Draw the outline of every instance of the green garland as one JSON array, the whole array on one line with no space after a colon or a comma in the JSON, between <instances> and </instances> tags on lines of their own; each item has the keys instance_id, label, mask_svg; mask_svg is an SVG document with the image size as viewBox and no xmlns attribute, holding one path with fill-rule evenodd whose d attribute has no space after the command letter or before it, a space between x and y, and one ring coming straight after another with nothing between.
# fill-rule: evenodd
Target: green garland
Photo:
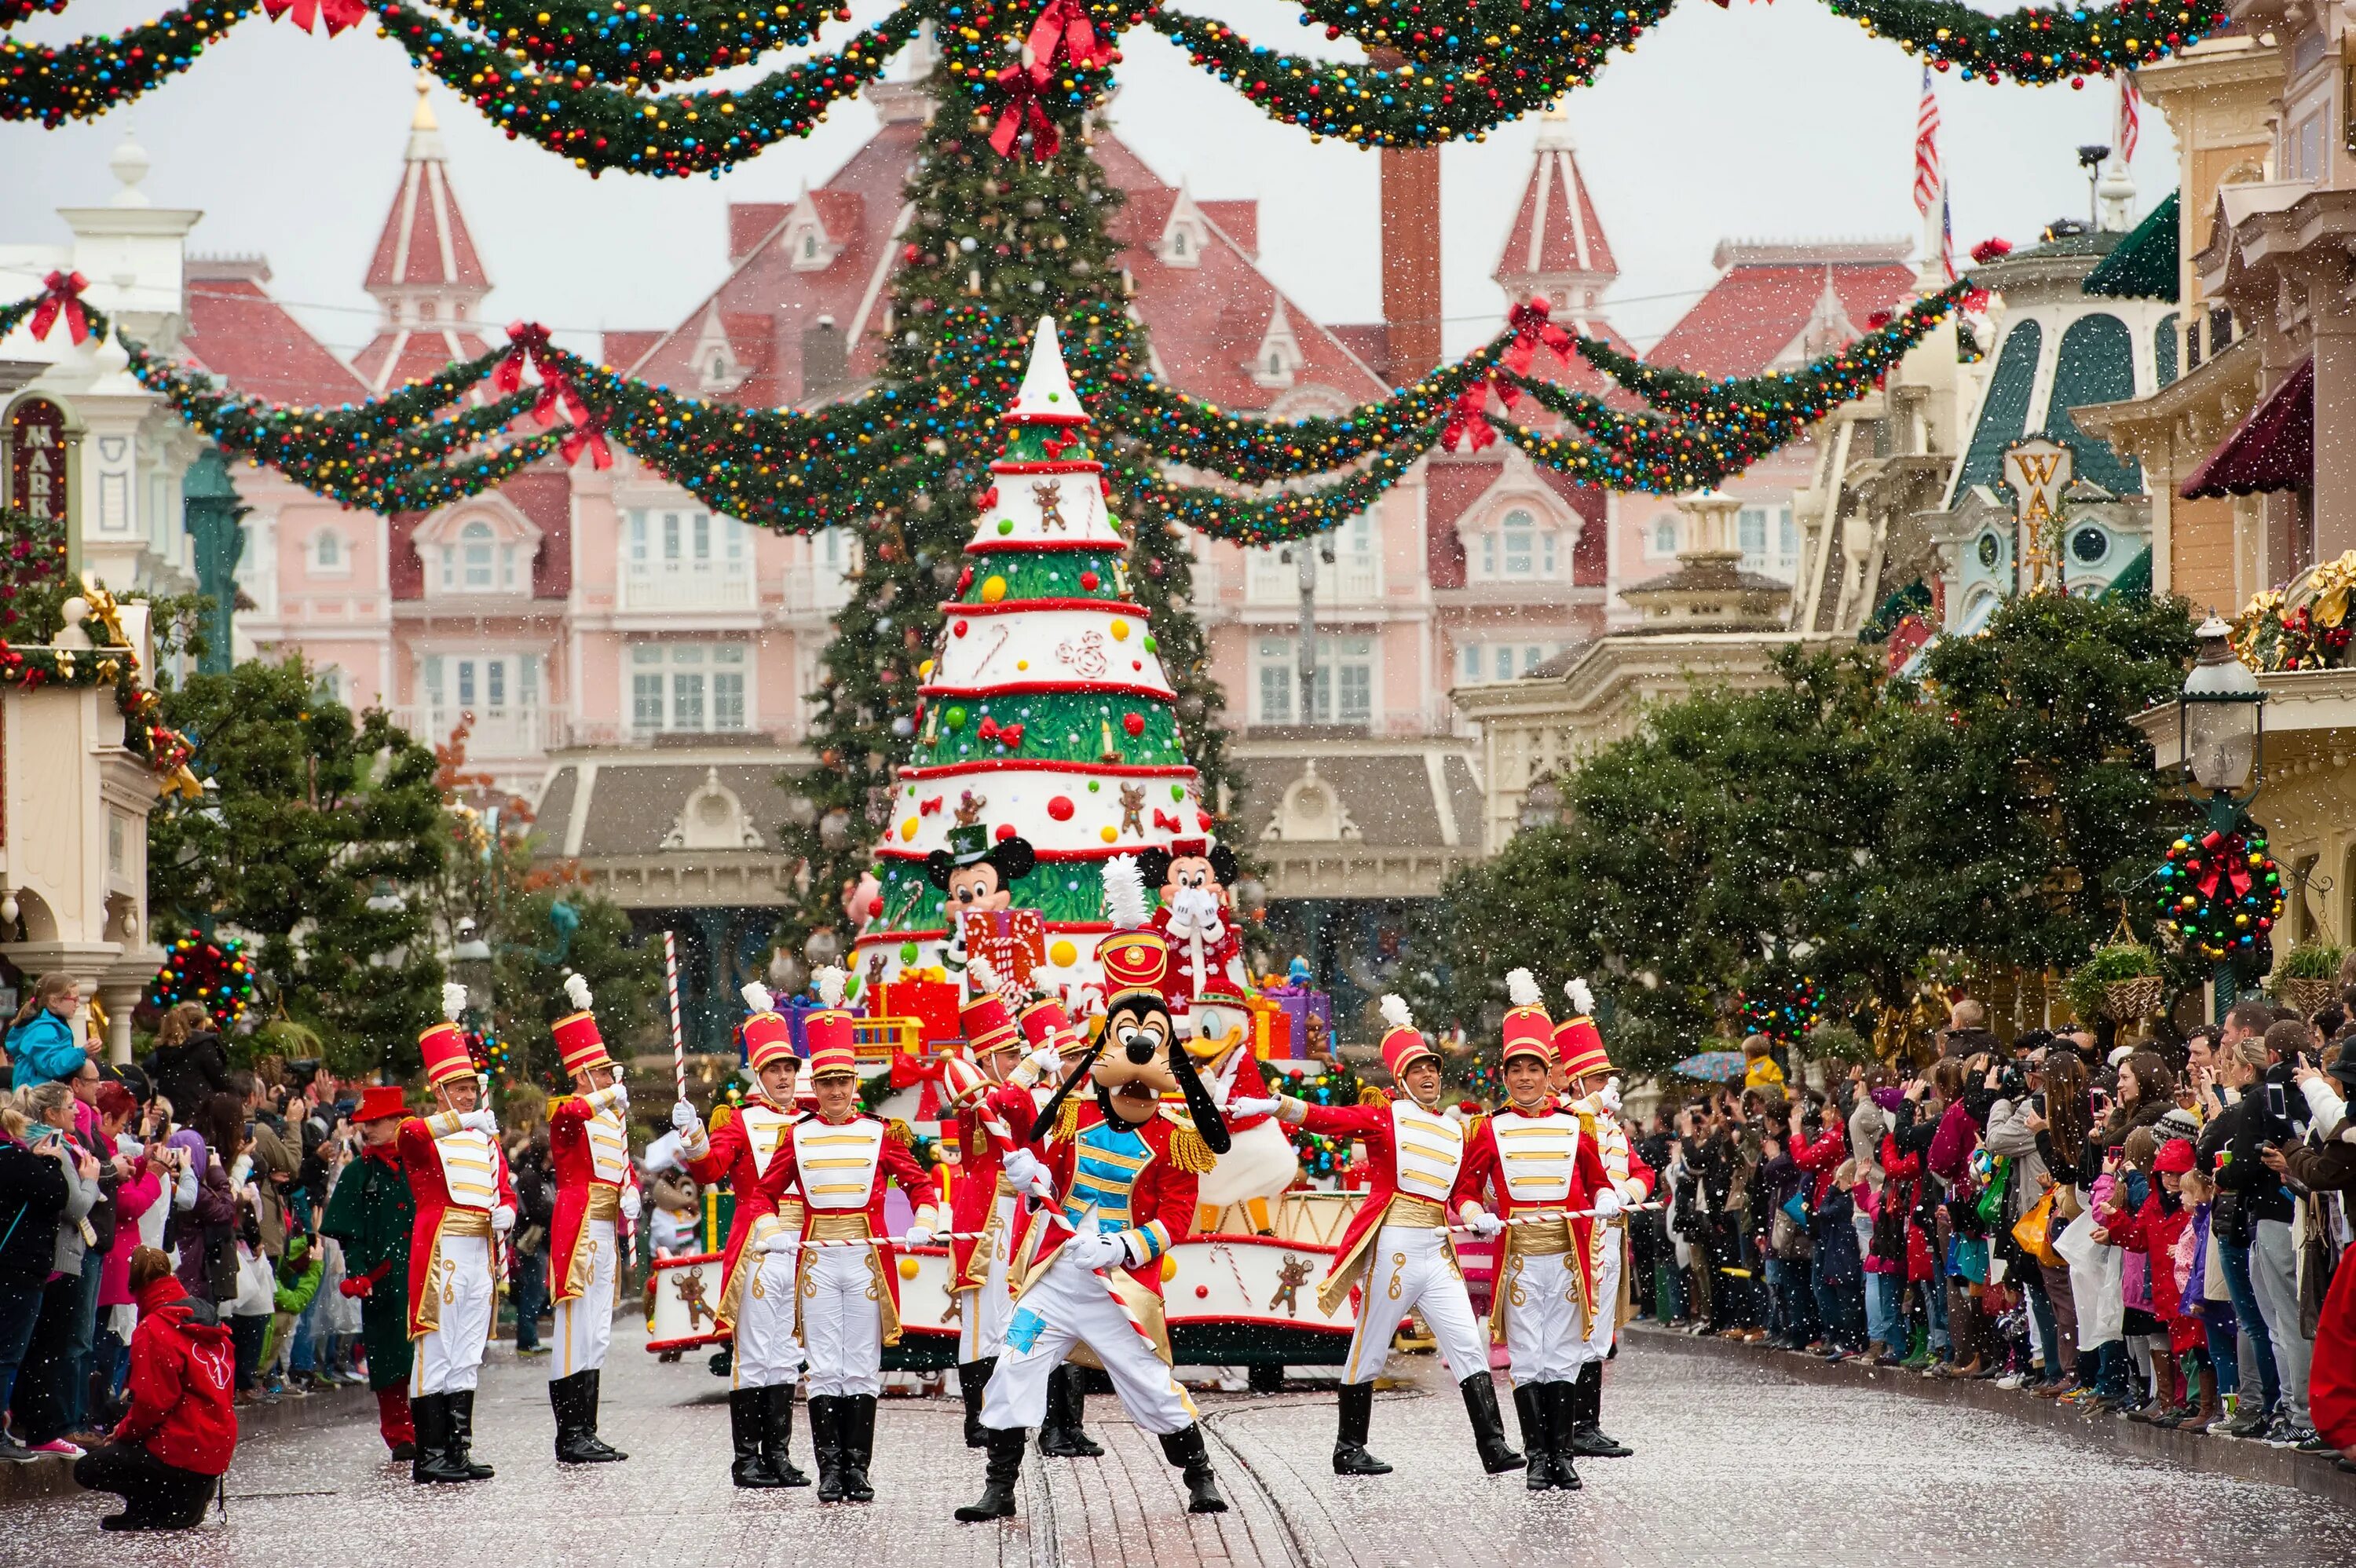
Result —
<instances>
[{"instance_id":1,"label":"green garland","mask_svg":"<svg viewBox=\"0 0 2356 1568\"><path fill-rule=\"evenodd\" d=\"M2040 84L2105 76L2169 56L2228 23L2223 8L2208 0L2180 5L2161 0L2126 0L2112 8L2029 7L1994 16L1956 0L1824 0L1831 11L1858 22L1869 34L1894 38L1910 52L1923 55L1939 71L1959 67L1962 79Z\"/></svg>"},{"instance_id":2,"label":"green garland","mask_svg":"<svg viewBox=\"0 0 2356 1568\"><path fill-rule=\"evenodd\" d=\"M694 80L745 64L774 49L802 46L814 39L826 20L849 20L851 13L837 0L793 0L784 4L724 0L667 0L659 12L616 0L605 4L551 4L546 0L423 0L426 4L480 30L498 44L561 74L616 85Z\"/></svg>"},{"instance_id":3,"label":"green garland","mask_svg":"<svg viewBox=\"0 0 2356 1568\"><path fill-rule=\"evenodd\" d=\"M96 118L118 104L134 99L191 65L206 46L259 8L258 0L194 0L187 5L118 35L96 35L59 47L0 40L0 121L35 121L52 128L72 119Z\"/></svg>"}]
</instances>

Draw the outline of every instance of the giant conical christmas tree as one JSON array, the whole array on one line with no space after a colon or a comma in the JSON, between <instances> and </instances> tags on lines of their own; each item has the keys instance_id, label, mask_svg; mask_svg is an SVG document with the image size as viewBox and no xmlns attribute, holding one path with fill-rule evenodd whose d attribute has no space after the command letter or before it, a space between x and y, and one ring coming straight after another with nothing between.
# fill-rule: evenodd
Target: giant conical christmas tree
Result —
<instances>
[{"instance_id":1,"label":"giant conical christmas tree","mask_svg":"<svg viewBox=\"0 0 2356 1568\"><path fill-rule=\"evenodd\" d=\"M1098 868L1107 858L1210 834L1213 825L1183 750L1174 696L1153 623L1130 592L1129 544L1088 444L1088 417L1068 382L1053 319L1042 319L1015 402L1000 419L1005 434L930 658L919 666L914 754L895 780L890 824L877 853L881 908L868 912L857 941L862 972L881 956L885 974L959 956L942 881L945 869L993 855L1015 909L1036 912L1043 927L1035 986L1078 998L1098 982L1093 952L1105 928Z\"/></svg>"}]
</instances>

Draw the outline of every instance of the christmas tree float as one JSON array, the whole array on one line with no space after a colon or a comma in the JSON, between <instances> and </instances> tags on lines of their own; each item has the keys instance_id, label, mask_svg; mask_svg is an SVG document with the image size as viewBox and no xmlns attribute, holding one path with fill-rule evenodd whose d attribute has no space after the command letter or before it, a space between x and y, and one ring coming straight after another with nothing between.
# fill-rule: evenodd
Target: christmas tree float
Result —
<instances>
[{"instance_id":1,"label":"christmas tree float","mask_svg":"<svg viewBox=\"0 0 2356 1568\"><path fill-rule=\"evenodd\" d=\"M1214 823L1183 752L1173 690L1146 609L1132 599L1126 564L1130 547L1088 443L1089 419L1069 384L1053 318L1042 318L1014 405L1000 418L1006 433L931 657L920 665L913 759L898 771L890 822L877 853L880 893L870 900L855 945L866 981L891 980L905 967L943 966L957 976L974 953L985 953L1002 978L1062 997L1076 1012L1098 998L1097 942L1106 932L1099 869L1105 859L1209 836Z\"/></svg>"}]
</instances>

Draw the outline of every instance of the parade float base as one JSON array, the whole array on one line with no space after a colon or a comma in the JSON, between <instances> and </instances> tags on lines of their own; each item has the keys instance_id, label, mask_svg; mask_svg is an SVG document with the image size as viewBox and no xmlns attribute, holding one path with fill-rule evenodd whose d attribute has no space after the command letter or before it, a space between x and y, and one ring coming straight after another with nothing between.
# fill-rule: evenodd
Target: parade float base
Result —
<instances>
[{"instance_id":1,"label":"parade float base","mask_svg":"<svg viewBox=\"0 0 2356 1568\"><path fill-rule=\"evenodd\" d=\"M1352 1192L1303 1191L1286 1194L1270 1205L1271 1236L1247 1234L1240 1206L1221 1214L1221 1230L1179 1241L1165 1259L1164 1298L1174 1360L1177 1365L1337 1365L1345 1360L1356 1317L1355 1291L1328 1317L1317 1307L1317 1290L1362 1196ZM884 1352L885 1370L935 1370L955 1365L962 1302L949 1293L950 1258L946 1247L907 1249L899 1257L902 1340ZM648 1351L659 1354L723 1344L729 1339L712 1320L723 1275L719 1253L658 1260L652 1264ZM1478 1275L1486 1251L1459 1245L1469 1280Z\"/></svg>"}]
</instances>

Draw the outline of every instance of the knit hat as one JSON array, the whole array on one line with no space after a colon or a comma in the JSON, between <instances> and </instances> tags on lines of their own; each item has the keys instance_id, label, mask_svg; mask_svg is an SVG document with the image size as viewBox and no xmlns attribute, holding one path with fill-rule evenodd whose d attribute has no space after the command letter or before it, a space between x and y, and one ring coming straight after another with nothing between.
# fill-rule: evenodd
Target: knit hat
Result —
<instances>
[{"instance_id":1,"label":"knit hat","mask_svg":"<svg viewBox=\"0 0 2356 1568\"><path fill-rule=\"evenodd\" d=\"M1504 1018L1501 1066L1521 1056L1534 1057L1551 1068L1557 1061L1552 1024L1540 1001L1540 993L1531 970L1516 967L1506 976L1511 1007Z\"/></svg>"},{"instance_id":2,"label":"knit hat","mask_svg":"<svg viewBox=\"0 0 2356 1568\"><path fill-rule=\"evenodd\" d=\"M566 993L577 1011L555 1021L550 1028L564 1070L576 1076L587 1070L614 1067L590 1010L592 996L585 978L577 973L568 973L563 983Z\"/></svg>"}]
</instances>

